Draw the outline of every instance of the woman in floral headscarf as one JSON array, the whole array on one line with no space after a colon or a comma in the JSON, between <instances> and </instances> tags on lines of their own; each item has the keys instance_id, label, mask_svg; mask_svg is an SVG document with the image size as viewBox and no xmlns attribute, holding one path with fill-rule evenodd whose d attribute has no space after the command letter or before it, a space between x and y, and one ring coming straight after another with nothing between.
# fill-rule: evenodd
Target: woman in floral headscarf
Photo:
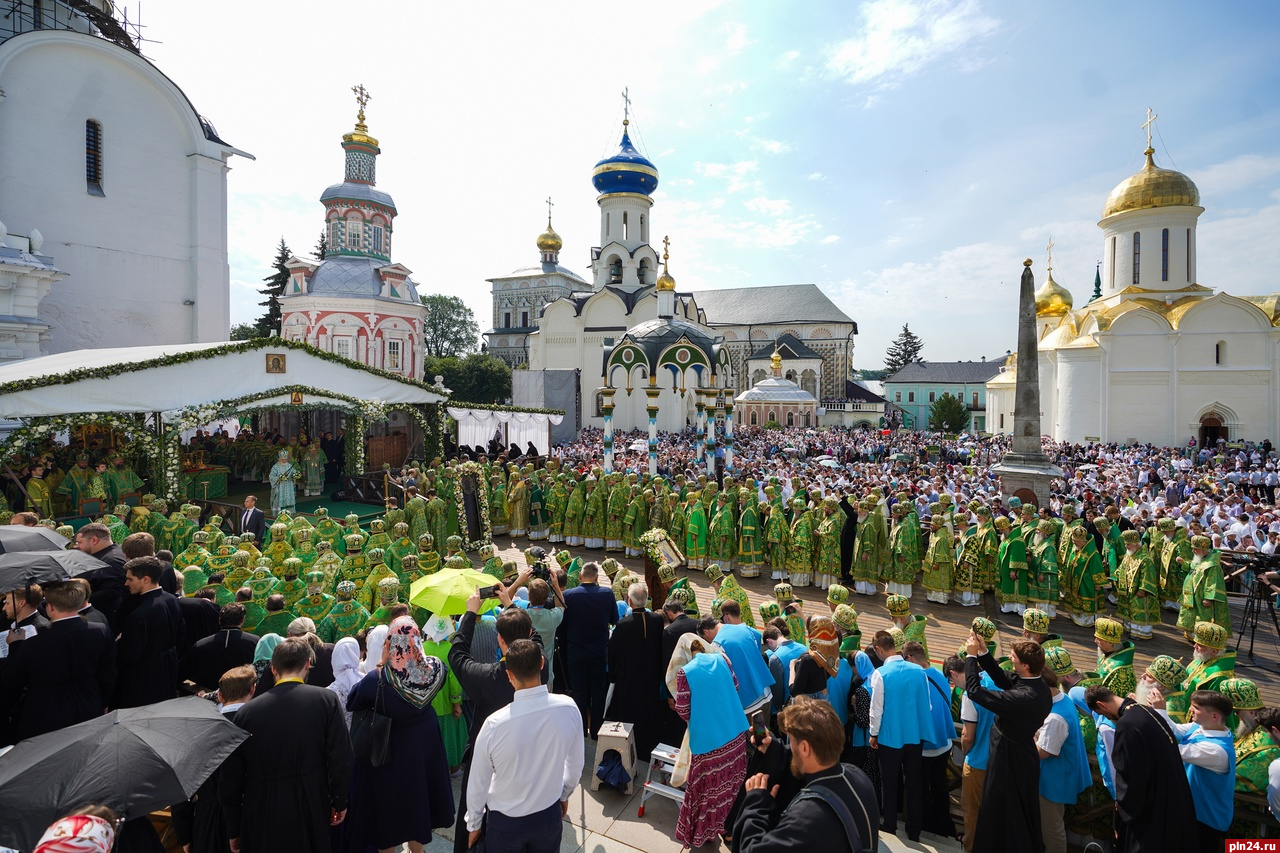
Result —
<instances>
[{"instance_id":1,"label":"woman in floral headscarf","mask_svg":"<svg viewBox=\"0 0 1280 853\"><path fill-rule=\"evenodd\" d=\"M115 824L95 814L77 814L60 819L50 826L40 838L32 853L110 853L114 847L115 835ZM82 811L97 811L99 807L92 807Z\"/></svg>"},{"instance_id":2,"label":"woman in floral headscarf","mask_svg":"<svg viewBox=\"0 0 1280 853\"><path fill-rule=\"evenodd\" d=\"M408 616L393 620L382 649L368 648L368 659L382 661L360 681L347 700L347 710L353 713L370 708L391 718L390 759L379 768L362 759L356 762L349 819L348 849L364 851L370 846L388 852L407 842L411 853L420 853L435 829L453 825L454 805L445 751L432 701L448 681L447 669L441 660L424 654L420 630Z\"/></svg>"}]
</instances>

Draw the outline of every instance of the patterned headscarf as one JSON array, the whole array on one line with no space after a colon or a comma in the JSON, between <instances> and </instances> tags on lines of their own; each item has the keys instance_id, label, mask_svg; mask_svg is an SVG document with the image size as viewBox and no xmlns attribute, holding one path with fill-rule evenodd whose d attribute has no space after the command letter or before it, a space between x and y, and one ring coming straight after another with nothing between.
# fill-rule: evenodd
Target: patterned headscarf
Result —
<instances>
[{"instance_id":1,"label":"patterned headscarf","mask_svg":"<svg viewBox=\"0 0 1280 853\"><path fill-rule=\"evenodd\" d=\"M808 633L808 646L811 657L831 676L837 676L839 661L838 649L839 639L836 628L830 617L818 615L809 618Z\"/></svg>"},{"instance_id":2,"label":"patterned headscarf","mask_svg":"<svg viewBox=\"0 0 1280 853\"><path fill-rule=\"evenodd\" d=\"M54 823L41 837L32 853L109 853L113 848L115 833L114 827L102 818L90 815L76 815L63 818Z\"/></svg>"},{"instance_id":3,"label":"patterned headscarf","mask_svg":"<svg viewBox=\"0 0 1280 853\"><path fill-rule=\"evenodd\" d=\"M446 674L445 666L438 658L425 656L419 629L410 616L403 616L393 621L389 629L390 650L387 663L384 669L388 682L404 700L417 709L421 709L431 701L444 685Z\"/></svg>"}]
</instances>

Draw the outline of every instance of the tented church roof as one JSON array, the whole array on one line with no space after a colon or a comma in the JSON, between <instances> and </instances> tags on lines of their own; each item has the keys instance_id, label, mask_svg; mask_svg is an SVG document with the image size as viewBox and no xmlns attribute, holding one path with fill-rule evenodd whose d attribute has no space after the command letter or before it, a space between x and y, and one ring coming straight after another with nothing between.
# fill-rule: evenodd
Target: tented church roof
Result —
<instances>
[{"instance_id":1,"label":"tented church roof","mask_svg":"<svg viewBox=\"0 0 1280 853\"><path fill-rule=\"evenodd\" d=\"M167 412L244 400L247 407L288 398L293 389L306 388L306 403L346 398L393 404L443 403L447 396L420 382L327 353L303 343L267 338L247 341L165 345L74 351L17 362L0 368L0 418L40 417L99 412L132 413Z\"/></svg>"}]
</instances>

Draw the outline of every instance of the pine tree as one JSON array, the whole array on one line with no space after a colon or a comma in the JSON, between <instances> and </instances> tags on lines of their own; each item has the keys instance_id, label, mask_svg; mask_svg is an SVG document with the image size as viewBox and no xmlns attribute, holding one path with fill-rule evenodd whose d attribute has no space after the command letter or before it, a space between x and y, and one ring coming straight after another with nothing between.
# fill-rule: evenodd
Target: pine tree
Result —
<instances>
[{"instance_id":1,"label":"pine tree","mask_svg":"<svg viewBox=\"0 0 1280 853\"><path fill-rule=\"evenodd\" d=\"M325 229L322 229L317 244L312 253L316 261L323 261L327 254L327 233Z\"/></svg>"},{"instance_id":2,"label":"pine tree","mask_svg":"<svg viewBox=\"0 0 1280 853\"><path fill-rule=\"evenodd\" d=\"M268 310L254 323L260 336L265 337L280 331L281 313L279 298L284 292L290 277L289 271L285 265L292 254L282 237L277 249L277 254L273 263L275 272L263 279L265 287L258 292L268 298L259 304Z\"/></svg>"},{"instance_id":3,"label":"pine tree","mask_svg":"<svg viewBox=\"0 0 1280 853\"><path fill-rule=\"evenodd\" d=\"M928 426L930 430L941 431L947 433L959 433L964 431L968 428L971 418L971 414L961 399L949 393L942 393L930 407Z\"/></svg>"},{"instance_id":4,"label":"pine tree","mask_svg":"<svg viewBox=\"0 0 1280 853\"><path fill-rule=\"evenodd\" d=\"M904 324L901 332L887 351L885 358L886 377L891 377L905 366L916 361L923 348L923 342L917 336L910 332L908 324Z\"/></svg>"},{"instance_id":5,"label":"pine tree","mask_svg":"<svg viewBox=\"0 0 1280 853\"><path fill-rule=\"evenodd\" d=\"M1102 294L1101 289L1100 266L1099 262L1095 274L1095 282L1094 291L1091 297L1091 302L1100 298Z\"/></svg>"}]
</instances>

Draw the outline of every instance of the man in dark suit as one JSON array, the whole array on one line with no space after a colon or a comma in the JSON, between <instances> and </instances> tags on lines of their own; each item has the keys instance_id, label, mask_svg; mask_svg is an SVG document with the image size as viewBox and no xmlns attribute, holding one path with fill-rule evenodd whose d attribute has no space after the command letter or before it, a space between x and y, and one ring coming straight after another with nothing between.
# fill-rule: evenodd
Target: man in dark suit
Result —
<instances>
[{"instance_id":1,"label":"man in dark suit","mask_svg":"<svg viewBox=\"0 0 1280 853\"><path fill-rule=\"evenodd\" d=\"M42 598L42 588L36 584L32 584L23 589L12 590L3 595L3 612L10 626L10 632L16 632L30 627L42 632L48 628L50 622L38 610Z\"/></svg>"},{"instance_id":2,"label":"man in dark suit","mask_svg":"<svg viewBox=\"0 0 1280 853\"><path fill-rule=\"evenodd\" d=\"M44 592L50 623L48 629L21 642L22 652L14 655L4 669L0 692L7 716L13 712L15 721L14 740L22 740L92 719L104 712L116 680L115 644L105 627L80 619L78 612L84 603L84 588L75 582L50 585Z\"/></svg>"},{"instance_id":3,"label":"man in dark suit","mask_svg":"<svg viewBox=\"0 0 1280 853\"><path fill-rule=\"evenodd\" d=\"M256 543L265 543L266 533L266 526L265 513L256 507L257 501L256 496L250 495L244 499L244 511L241 517L240 533L254 533Z\"/></svg>"},{"instance_id":4,"label":"man in dark suit","mask_svg":"<svg viewBox=\"0 0 1280 853\"><path fill-rule=\"evenodd\" d=\"M105 614L109 620L114 618L117 609L127 597L124 566L128 559L121 548L113 542L108 528L100 522L92 522L81 527L76 534L75 547L107 564L107 568L94 571L85 575L92 588L91 600L95 608Z\"/></svg>"},{"instance_id":5,"label":"man in dark suit","mask_svg":"<svg viewBox=\"0 0 1280 853\"><path fill-rule=\"evenodd\" d=\"M87 622L100 625L110 633L110 622L106 615L94 607L89 601L92 590L89 581L81 577L70 579L69 583L80 585L84 594L84 602L78 612L79 616Z\"/></svg>"},{"instance_id":6,"label":"man in dark suit","mask_svg":"<svg viewBox=\"0 0 1280 853\"><path fill-rule=\"evenodd\" d=\"M183 631L182 615L175 597L163 592L158 583L164 566L155 557L145 556L129 561L125 567L125 584L136 603L121 621L117 650L119 671L113 708L135 707L174 698L178 672L177 646Z\"/></svg>"},{"instance_id":7,"label":"man in dark suit","mask_svg":"<svg viewBox=\"0 0 1280 853\"><path fill-rule=\"evenodd\" d=\"M212 689L217 686L225 673L236 667L252 663L259 637L242 631L245 614L244 604L232 603L222 606L220 614L220 631L198 641L180 658L178 670L179 681L189 680L205 689Z\"/></svg>"}]
</instances>

